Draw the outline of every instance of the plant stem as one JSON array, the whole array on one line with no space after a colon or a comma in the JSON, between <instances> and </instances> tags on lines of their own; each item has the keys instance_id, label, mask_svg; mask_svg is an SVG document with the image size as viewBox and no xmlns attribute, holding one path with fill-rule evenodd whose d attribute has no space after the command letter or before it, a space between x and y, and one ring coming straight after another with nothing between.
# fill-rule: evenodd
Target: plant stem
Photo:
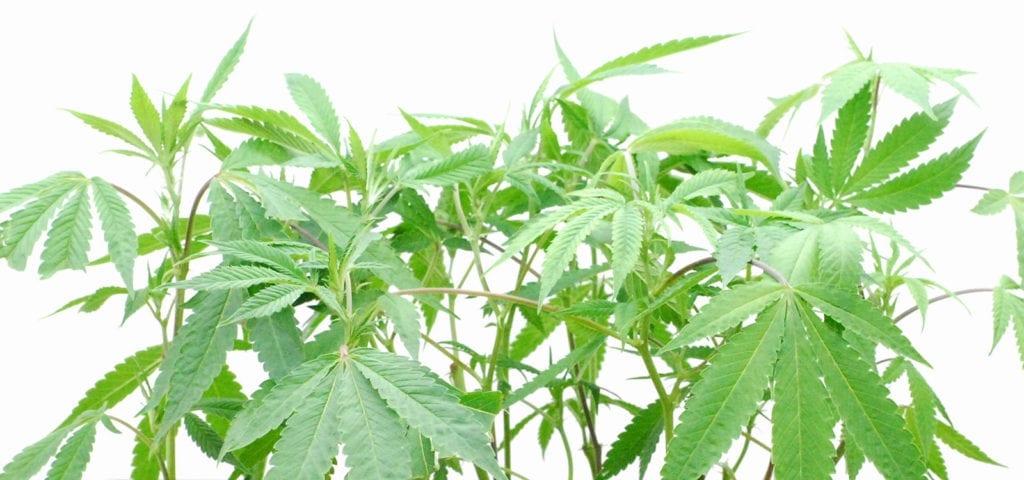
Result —
<instances>
[{"instance_id":1,"label":"plant stem","mask_svg":"<svg viewBox=\"0 0 1024 480\"><path fill-rule=\"evenodd\" d=\"M654 363L646 341L641 341L637 347L648 374L657 393L662 410L664 429L665 444L668 445L672 438L673 434L674 412L674 403L671 397L666 390Z\"/></svg>"},{"instance_id":2,"label":"plant stem","mask_svg":"<svg viewBox=\"0 0 1024 480\"><path fill-rule=\"evenodd\" d=\"M134 194L122 187L116 184L111 183L111 186L122 195L136 204L162 228L167 228L167 224L164 219L159 216L151 207Z\"/></svg>"},{"instance_id":3,"label":"plant stem","mask_svg":"<svg viewBox=\"0 0 1024 480\"><path fill-rule=\"evenodd\" d=\"M204 195L211 185L215 177L210 177L201 187L197 193L192 204L187 222L183 247L179 261L175 267L176 271L175 280L179 282L186 280L188 275L194 225L195 219L197 215L200 202ZM185 289L178 288L175 294L173 331L176 335L182 325L184 318Z\"/></svg>"},{"instance_id":4,"label":"plant stem","mask_svg":"<svg viewBox=\"0 0 1024 480\"><path fill-rule=\"evenodd\" d=\"M945 294L930 298L927 303L930 304L949 298L965 294L976 293L992 292L995 290L991 288L971 288L969 289L965 289ZM893 322L897 323L906 317L917 311L919 308L916 304L893 318Z\"/></svg>"},{"instance_id":5,"label":"plant stem","mask_svg":"<svg viewBox=\"0 0 1024 480\"><path fill-rule=\"evenodd\" d=\"M166 480L174 480L159 453L158 449L155 449L151 439L149 438L133 425L118 417L107 414L106 416L112 421L121 425L135 434L136 438L147 446L152 454L156 457L158 465Z\"/></svg>"}]
</instances>

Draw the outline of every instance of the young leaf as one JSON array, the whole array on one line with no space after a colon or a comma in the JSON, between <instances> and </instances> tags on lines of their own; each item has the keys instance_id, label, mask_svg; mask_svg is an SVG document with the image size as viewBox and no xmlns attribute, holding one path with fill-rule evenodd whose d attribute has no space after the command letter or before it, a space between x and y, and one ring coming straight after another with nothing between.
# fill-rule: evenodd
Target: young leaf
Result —
<instances>
[{"instance_id":1,"label":"young leaf","mask_svg":"<svg viewBox=\"0 0 1024 480\"><path fill-rule=\"evenodd\" d=\"M287 308L269 316L253 318L246 322L253 348L257 353L259 359L271 380L279 381L296 367L303 362L304 356L300 334L293 309Z\"/></svg>"},{"instance_id":2,"label":"young leaf","mask_svg":"<svg viewBox=\"0 0 1024 480\"><path fill-rule=\"evenodd\" d=\"M818 270L816 276L818 282L851 292L856 291L864 271L862 265L862 261L864 245L852 228L846 225L831 223L813 227L820 231L817 244L818 252Z\"/></svg>"},{"instance_id":3,"label":"young leaf","mask_svg":"<svg viewBox=\"0 0 1024 480\"><path fill-rule=\"evenodd\" d=\"M344 445L345 464L349 467L348 477L353 478L369 478L385 480L403 480L409 478L411 470L411 455L403 455L402 446L407 445L405 427L399 418L355 366L349 365L338 368L339 379L346 384L343 390L346 394L338 400L341 414L341 440Z\"/></svg>"},{"instance_id":4,"label":"young leaf","mask_svg":"<svg viewBox=\"0 0 1024 480\"><path fill-rule=\"evenodd\" d=\"M891 319L869 302L851 293L820 285L803 285L795 288L798 295L857 334L879 343L901 355L926 365L927 363Z\"/></svg>"},{"instance_id":5,"label":"young leaf","mask_svg":"<svg viewBox=\"0 0 1024 480\"><path fill-rule=\"evenodd\" d=\"M225 83L239 61L244 50L251 27L251 20L246 28L221 60L206 86L200 98L200 103L206 103L210 102Z\"/></svg>"},{"instance_id":6,"label":"young leaf","mask_svg":"<svg viewBox=\"0 0 1024 480\"><path fill-rule=\"evenodd\" d=\"M577 365L592 356L604 343L606 339L604 336L598 336L587 343L578 347L518 389L510 393L505 400L504 405L510 406L524 399L537 390L547 386L563 372Z\"/></svg>"},{"instance_id":7,"label":"young leaf","mask_svg":"<svg viewBox=\"0 0 1024 480\"><path fill-rule=\"evenodd\" d=\"M308 289L304 286L291 284L275 284L262 289L247 299L232 315L223 321L222 325L228 325L252 318L270 316L290 306Z\"/></svg>"},{"instance_id":8,"label":"young leaf","mask_svg":"<svg viewBox=\"0 0 1024 480\"><path fill-rule=\"evenodd\" d=\"M280 249L266 243L249 240L236 240L220 242L208 242L209 245L215 246L222 255L233 257L250 262L258 263L276 270L297 280L304 280L306 275L289 255Z\"/></svg>"},{"instance_id":9,"label":"young leaf","mask_svg":"<svg viewBox=\"0 0 1024 480\"><path fill-rule=\"evenodd\" d=\"M966 457L980 462L998 466L1004 466L994 460L970 440L950 425L938 420L935 431L936 437L948 446Z\"/></svg>"},{"instance_id":10,"label":"young leaf","mask_svg":"<svg viewBox=\"0 0 1024 480\"><path fill-rule=\"evenodd\" d=\"M721 169L715 168L701 171L680 183L666 201L670 205L678 204L693 198L715 195L734 189L738 182L745 181L751 175L743 175Z\"/></svg>"},{"instance_id":11,"label":"young leaf","mask_svg":"<svg viewBox=\"0 0 1024 480\"><path fill-rule=\"evenodd\" d=\"M875 79L878 74L878 66L873 62L864 60L852 62L840 68L828 75L830 82L822 91L822 110L819 120L820 124L830 115L838 110L859 92L869 82Z\"/></svg>"},{"instance_id":12,"label":"young leaf","mask_svg":"<svg viewBox=\"0 0 1024 480\"><path fill-rule=\"evenodd\" d=\"M417 360L419 351L420 339L420 316L414 304L405 298L391 294L385 294L378 298L378 302L382 311L391 320L396 332L412 358Z\"/></svg>"},{"instance_id":13,"label":"young leaf","mask_svg":"<svg viewBox=\"0 0 1024 480\"><path fill-rule=\"evenodd\" d=\"M97 419L83 426L68 438L63 447L58 451L46 476L46 480L80 480L89 461L95 439Z\"/></svg>"},{"instance_id":14,"label":"young leaf","mask_svg":"<svg viewBox=\"0 0 1024 480\"><path fill-rule=\"evenodd\" d=\"M116 269L129 290L133 290L134 262L138 254L138 241L130 214L125 203L111 184L98 177L92 177L91 182L94 196L93 200L99 219L110 257Z\"/></svg>"},{"instance_id":15,"label":"young leaf","mask_svg":"<svg viewBox=\"0 0 1024 480\"><path fill-rule=\"evenodd\" d=\"M93 387L88 390L61 425L61 427L72 425L81 415L87 411L112 408L140 387L162 362L163 348L160 344L137 352L117 365L100 379Z\"/></svg>"},{"instance_id":16,"label":"young leaf","mask_svg":"<svg viewBox=\"0 0 1024 480\"><path fill-rule=\"evenodd\" d=\"M718 35L677 39L643 48L605 63L593 70L588 76L592 76L599 73L623 67L645 63L660 58L718 42L739 35L737 34Z\"/></svg>"},{"instance_id":17,"label":"young leaf","mask_svg":"<svg viewBox=\"0 0 1024 480\"><path fill-rule=\"evenodd\" d=\"M628 149L631 153L662 152L671 154L686 155L705 151L725 155L739 155L762 162L774 175L778 175L779 150L757 135L741 127L710 117L693 117L679 120L651 130L635 138Z\"/></svg>"},{"instance_id":18,"label":"young leaf","mask_svg":"<svg viewBox=\"0 0 1024 480\"><path fill-rule=\"evenodd\" d=\"M984 194L979 200L977 204L970 211L982 215L993 215L999 213L1009 206L1012 198L1007 191L998 189L991 189Z\"/></svg>"},{"instance_id":19,"label":"young leaf","mask_svg":"<svg viewBox=\"0 0 1024 480\"><path fill-rule=\"evenodd\" d=\"M842 191L843 186L850 175L854 165L866 140L871 112L872 89L867 83L865 86L839 110L832 138L830 156L831 184L836 191Z\"/></svg>"},{"instance_id":20,"label":"young leaf","mask_svg":"<svg viewBox=\"0 0 1024 480\"><path fill-rule=\"evenodd\" d=\"M806 102L816 96L820 89L820 84L814 84L806 88L785 97L771 99L774 105L773 109L767 113L760 123L755 131L759 136L766 138L780 121L785 114L792 110L793 114Z\"/></svg>"},{"instance_id":21,"label":"young leaf","mask_svg":"<svg viewBox=\"0 0 1024 480\"><path fill-rule=\"evenodd\" d=\"M203 454L212 459L216 460L222 446L223 441L218 432L208 423L204 421L198 416L192 413L188 413L184 416L183 421L187 435L195 444ZM242 463L232 455L229 454L224 457L224 462L236 467L240 471L247 474L251 474L251 469Z\"/></svg>"},{"instance_id":22,"label":"young leaf","mask_svg":"<svg viewBox=\"0 0 1024 480\"><path fill-rule=\"evenodd\" d=\"M722 281L727 283L753 259L755 243L754 230L748 227L740 226L734 226L724 231L719 239L714 254Z\"/></svg>"},{"instance_id":23,"label":"young leaf","mask_svg":"<svg viewBox=\"0 0 1024 480\"><path fill-rule=\"evenodd\" d=\"M311 77L301 74L287 74L286 79L292 99L307 117L314 128L336 151L340 149L340 122L328 95L321 85Z\"/></svg>"},{"instance_id":24,"label":"young leaf","mask_svg":"<svg viewBox=\"0 0 1024 480\"><path fill-rule=\"evenodd\" d=\"M440 455L457 455L483 469L497 479L508 480L498 464L486 433L488 426L476 421L468 420L470 410L458 403L458 399L428 370L420 364L393 354L366 349L358 349L350 352L351 362L370 382L387 404L411 427L430 440Z\"/></svg>"},{"instance_id":25,"label":"young leaf","mask_svg":"<svg viewBox=\"0 0 1024 480\"><path fill-rule=\"evenodd\" d=\"M741 428L756 411L758 401L762 399L775 363L786 323L790 314L790 301L779 301L764 311L756 322L730 337L692 389L668 447L662 473L662 479L694 478L707 473L708 469L726 452L733 439L739 435Z\"/></svg>"},{"instance_id":26,"label":"young leaf","mask_svg":"<svg viewBox=\"0 0 1024 480\"><path fill-rule=\"evenodd\" d=\"M855 206L882 213L889 213L914 209L927 204L953 188L967 168L982 134L980 134L969 142L929 162L923 164L874 188L860 192L849 198L849 202Z\"/></svg>"},{"instance_id":27,"label":"young leaf","mask_svg":"<svg viewBox=\"0 0 1024 480\"><path fill-rule=\"evenodd\" d=\"M40 257L42 261L39 267L39 273L44 279L63 269L73 269L84 270L88 260L88 253L91 236L91 211L89 203L89 197L87 189L80 187L73 192L56 217L51 226Z\"/></svg>"},{"instance_id":28,"label":"young leaf","mask_svg":"<svg viewBox=\"0 0 1024 480\"><path fill-rule=\"evenodd\" d=\"M29 200L43 195L50 190L54 188L58 188L70 182L75 182L81 179L82 175L76 172L59 172L44 179L30 184L21 186L0 194L0 214Z\"/></svg>"},{"instance_id":29,"label":"young leaf","mask_svg":"<svg viewBox=\"0 0 1024 480\"><path fill-rule=\"evenodd\" d=\"M447 186L470 181L491 171L493 166L493 159L487 147L482 145L476 145L442 159L418 163L400 173L401 180L411 185L422 185Z\"/></svg>"},{"instance_id":30,"label":"young leaf","mask_svg":"<svg viewBox=\"0 0 1024 480\"><path fill-rule=\"evenodd\" d=\"M914 444L896 405L888 396L888 392L877 375L872 371L871 366L859 358L843 339L804 307L800 309L812 348L831 398L850 435L883 475L889 478L918 479L923 477L925 468L922 455Z\"/></svg>"},{"instance_id":31,"label":"young leaf","mask_svg":"<svg viewBox=\"0 0 1024 480\"><path fill-rule=\"evenodd\" d=\"M337 455L341 434L341 409L342 399L352 394L347 388L341 368L336 368L317 385L302 402L288 420L281 434L281 438L275 445L274 453L270 460L271 468L266 475L266 480L322 480L331 467L332 459Z\"/></svg>"},{"instance_id":32,"label":"young leaf","mask_svg":"<svg viewBox=\"0 0 1024 480\"><path fill-rule=\"evenodd\" d=\"M783 286L769 282L757 282L740 286L720 293L712 298L675 336L659 350L658 355L687 345L705 337L716 335L738 324L752 315L759 313L767 306L781 297L785 291Z\"/></svg>"},{"instance_id":33,"label":"young leaf","mask_svg":"<svg viewBox=\"0 0 1024 480\"><path fill-rule=\"evenodd\" d=\"M774 406L772 412L772 460L776 467L775 474L779 480L828 479L836 468L833 459L835 448L832 443L833 431L838 419L833 407L821 401L829 396L820 379L821 374L801 323L794 319L786 322L785 334L775 371L774 390Z\"/></svg>"},{"instance_id":34,"label":"young leaf","mask_svg":"<svg viewBox=\"0 0 1024 480\"><path fill-rule=\"evenodd\" d=\"M102 133L112 136L121 140L138 150L137 154L152 161L156 161L156 155L153 151L143 140L126 128L112 121L95 116L79 112L69 110L70 113L81 120L89 126L97 130Z\"/></svg>"},{"instance_id":35,"label":"young leaf","mask_svg":"<svg viewBox=\"0 0 1024 480\"><path fill-rule=\"evenodd\" d=\"M132 89L130 99L130 106L134 116L143 133L150 142L154 150L161 151L163 147L160 115L149 96L145 91L135 75L132 75Z\"/></svg>"},{"instance_id":36,"label":"young leaf","mask_svg":"<svg viewBox=\"0 0 1024 480\"><path fill-rule=\"evenodd\" d=\"M627 277L634 270L641 253L644 230L644 220L642 212L632 205L627 205L615 212L612 221L612 260L613 282L612 290L617 291L621 288Z\"/></svg>"},{"instance_id":37,"label":"young leaf","mask_svg":"<svg viewBox=\"0 0 1024 480\"><path fill-rule=\"evenodd\" d=\"M540 302L544 300L564 273L572 260L576 256L578 248L583 242L597 227L606 216L621 208L621 204L610 200L604 200L598 206L583 211L577 216L569 220L565 227L561 229L546 250L541 275L541 284L539 296Z\"/></svg>"},{"instance_id":38,"label":"young leaf","mask_svg":"<svg viewBox=\"0 0 1024 480\"><path fill-rule=\"evenodd\" d=\"M58 427L43 438L19 452L0 472L0 480L16 480L29 479L45 466L53 455L57 452L60 445L68 434L78 426L74 424Z\"/></svg>"},{"instance_id":39,"label":"young leaf","mask_svg":"<svg viewBox=\"0 0 1024 480\"><path fill-rule=\"evenodd\" d=\"M933 118L937 117L931 107L929 100L929 80L918 72L911 66L903 64L888 64L878 64L881 81L898 94L910 100L923 109L926 114Z\"/></svg>"},{"instance_id":40,"label":"young leaf","mask_svg":"<svg viewBox=\"0 0 1024 480\"><path fill-rule=\"evenodd\" d=\"M153 434L153 429L151 421L148 415L143 415L141 418L137 427L141 435L134 438L134 446L132 450L131 471L131 480L159 480L161 473L161 466L160 461L156 454L152 449L153 444L149 440Z\"/></svg>"},{"instance_id":41,"label":"young leaf","mask_svg":"<svg viewBox=\"0 0 1024 480\"><path fill-rule=\"evenodd\" d=\"M287 274L282 273L276 269L258 266L246 265L223 265L187 280L170 284L171 288L187 288L199 291L212 290L225 290L237 288L243 288L270 283L279 284L286 284L294 286L300 281Z\"/></svg>"},{"instance_id":42,"label":"young leaf","mask_svg":"<svg viewBox=\"0 0 1024 480\"><path fill-rule=\"evenodd\" d=\"M640 462L641 479L657 446L664 428L663 411L660 402L653 402L634 416L630 422L611 445L604 462L598 480L605 480L610 479L627 468L631 464L639 458Z\"/></svg>"}]
</instances>

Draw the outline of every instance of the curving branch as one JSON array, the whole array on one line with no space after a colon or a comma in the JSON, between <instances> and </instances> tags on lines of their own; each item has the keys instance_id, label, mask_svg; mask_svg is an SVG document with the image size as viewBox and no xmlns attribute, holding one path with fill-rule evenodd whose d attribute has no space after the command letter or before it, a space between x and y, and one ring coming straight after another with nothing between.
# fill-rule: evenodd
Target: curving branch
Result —
<instances>
[{"instance_id":1,"label":"curving branch","mask_svg":"<svg viewBox=\"0 0 1024 480\"><path fill-rule=\"evenodd\" d=\"M957 291L950 293L940 295L929 299L927 303L930 304L946 299L965 294L976 293L993 292L994 288L971 288ZM919 306L915 305L893 318L893 322L897 323L908 316L919 310Z\"/></svg>"}]
</instances>

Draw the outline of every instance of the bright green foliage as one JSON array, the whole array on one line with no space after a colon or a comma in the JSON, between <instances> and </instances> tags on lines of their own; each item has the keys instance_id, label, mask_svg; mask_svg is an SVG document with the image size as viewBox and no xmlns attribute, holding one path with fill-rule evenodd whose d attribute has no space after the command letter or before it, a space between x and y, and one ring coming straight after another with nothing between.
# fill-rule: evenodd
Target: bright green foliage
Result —
<instances>
[{"instance_id":1,"label":"bright green foliage","mask_svg":"<svg viewBox=\"0 0 1024 480\"><path fill-rule=\"evenodd\" d=\"M536 442L549 462L564 462L574 478L619 479L636 463L642 478L652 462L663 461L662 479L711 477L760 478L768 467L778 479L823 479L844 473L855 479L869 462L887 479L949 478L941 443L977 462L996 463L951 426L950 414L925 378L935 375L896 322L944 297L928 298L940 281L908 273L927 263L890 214L923 207L959 185L982 135L930 161L922 158L949 126L958 98L932 105L932 85L945 84L970 99L957 70L878 62L850 40L855 59L774 104L754 131L713 116L691 116L650 129L627 98L612 98L596 90L605 79L664 72L651 61L730 38L726 35L670 40L584 70L555 42L560 75L547 75L520 117L501 124L469 116L401 113L405 129L380 142L374 126L344 126L325 86L303 73L284 76L294 107L287 110L212 102L241 58L250 31L247 26L196 99L187 77L173 95L157 95L132 76L126 108L134 119L129 127L85 112L71 114L114 140L115 153L140 159L156 180L122 185L66 171L0 195L0 258L19 271L36 261L43 277L111 264L124 285L96 285L57 311L94 312L124 294L124 320L149 314L157 341L118 364L99 380L55 430L17 455L4 468L0 480L29 479L49 466L48 478L81 478L100 422L132 438L132 480L175 480L181 443L191 441L205 456L233 467L230 479L444 479L450 474L500 480L545 470L520 450L523 442ZM993 348L1011 327L1024 360L1024 171L980 195L973 211L987 216L1011 209L1017 237L1017 268L993 289ZM820 96L822 113L811 131L786 133L808 142L802 152L783 152L765 136ZM255 391L234 376L236 359L258 360L266 374ZM886 91L909 99L913 110L893 127L877 114L889 113ZM116 416L110 409L140 396L146 405L134 420ZM608 415L632 418L613 439ZM99 232L106 250L91 260L90 245ZM185 181L196 170L216 173L204 183ZM771 464L763 457L746 453L770 447ZM154 192L135 192L136 185L163 185ZM608 380L629 373L625 385Z\"/></svg>"}]
</instances>

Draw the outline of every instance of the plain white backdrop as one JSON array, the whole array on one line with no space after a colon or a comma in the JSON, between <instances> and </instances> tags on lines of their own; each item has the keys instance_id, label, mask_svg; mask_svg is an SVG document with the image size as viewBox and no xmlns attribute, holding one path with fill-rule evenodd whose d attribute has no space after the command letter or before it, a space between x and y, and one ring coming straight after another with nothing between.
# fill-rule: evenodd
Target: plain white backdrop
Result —
<instances>
[{"instance_id":1,"label":"plain white backdrop","mask_svg":"<svg viewBox=\"0 0 1024 480\"><path fill-rule=\"evenodd\" d=\"M767 98L792 93L851 59L843 29L880 60L959 68L977 73L963 80L978 102L961 102L939 150L953 147L988 129L963 182L1003 189L1011 172L1024 169L1020 145L1024 104L1020 88L1022 31L1009 3L987 2L772 2L429 2L164 2L37 2L5 2L0 18L0 192L64 169L108 177L141 193L151 185L141 162L102 152L116 146L115 140L90 130L61 109L68 108L131 123L128 96L133 72L151 93L173 92L190 73L196 95L225 51L254 17L248 49L218 100L292 109L282 75L293 71L309 74L325 85L340 113L364 135L381 139L403 131L398 107L410 112L465 114L513 125L541 79L557 64L551 35L555 31L569 56L583 72L623 53L672 38L745 31L740 37L658 62L677 73L610 82L596 89L616 97L629 93L633 109L653 126L683 116L710 114L752 129L771 106ZM143 318L121 325L117 307L89 315L47 315L65 301L117 280L110 271L61 273L43 282L33 272L14 272L2 264L0 280L0 465L53 428L86 390L114 364L158 339L154 324ZM968 310L950 301L933 306L923 332L919 317L900 324L935 368L925 372L958 427L1007 468L979 465L946 451L951 478L1024 478L1020 436L1024 428L1024 373L1010 337L991 354L990 296L984 294L963 298ZM957 191L924 209L898 218L896 226L922 248L942 283L953 289L995 285L1000 275L1015 272L1012 220L1008 214L982 218L967 212L980 196L974 191ZM87 478L128 478L129 438L101 432ZM816 104L799 117L787 134L779 129L771 140L783 149L789 166L797 149L812 144ZM200 458L186 452L178 471L182 479L225 477ZM910 113L909 106L890 94L883 98L882 113L892 120ZM555 470L538 465L533 478L554 478L561 458L558 451L547 455ZM947 88L935 87L935 102L953 94ZM118 411L129 417L140 405L137 401Z\"/></svg>"}]
</instances>

